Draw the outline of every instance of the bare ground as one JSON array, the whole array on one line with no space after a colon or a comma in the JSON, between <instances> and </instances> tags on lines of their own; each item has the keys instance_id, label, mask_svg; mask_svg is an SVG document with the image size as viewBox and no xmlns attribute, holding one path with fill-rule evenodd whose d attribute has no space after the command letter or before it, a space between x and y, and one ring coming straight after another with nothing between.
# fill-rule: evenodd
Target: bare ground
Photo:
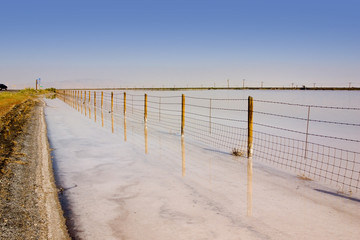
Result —
<instances>
[{"instance_id":1,"label":"bare ground","mask_svg":"<svg viewBox=\"0 0 360 240\"><path fill-rule=\"evenodd\" d=\"M44 104L41 100L30 100L18 106L1 118L0 125L0 234L0 239L69 239L62 211L58 199L58 195L54 180L43 110Z\"/></svg>"}]
</instances>

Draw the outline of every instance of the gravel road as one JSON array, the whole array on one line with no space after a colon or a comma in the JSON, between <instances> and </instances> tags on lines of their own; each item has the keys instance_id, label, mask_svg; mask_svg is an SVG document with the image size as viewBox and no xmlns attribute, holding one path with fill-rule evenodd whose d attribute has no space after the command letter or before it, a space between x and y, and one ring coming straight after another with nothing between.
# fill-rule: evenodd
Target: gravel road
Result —
<instances>
[{"instance_id":1,"label":"gravel road","mask_svg":"<svg viewBox=\"0 0 360 240\"><path fill-rule=\"evenodd\" d=\"M2 164L0 175L0 239L69 239L62 211L58 199L57 190L54 181L49 146L47 138L43 107L44 108L45 103L40 100L30 100L16 107L9 113L1 118L0 131L0 140Z\"/></svg>"}]
</instances>

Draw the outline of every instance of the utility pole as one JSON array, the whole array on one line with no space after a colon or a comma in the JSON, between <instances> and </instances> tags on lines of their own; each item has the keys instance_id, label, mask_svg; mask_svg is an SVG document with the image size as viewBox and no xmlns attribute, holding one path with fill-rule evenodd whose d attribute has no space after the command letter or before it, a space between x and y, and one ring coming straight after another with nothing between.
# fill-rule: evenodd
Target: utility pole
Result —
<instances>
[{"instance_id":1,"label":"utility pole","mask_svg":"<svg viewBox=\"0 0 360 240\"><path fill-rule=\"evenodd\" d=\"M294 87L294 83L292 83L292 89Z\"/></svg>"},{"instance_id":2,"label":"utility pole","mask_svg":"<svg viewBox=\"0 0 360 240\"><path fill-rule=\"evenodd\" d=\"M36 89L35 87L36 91L38 87L38 79L36 79Z\"/></svg>"},{"instance_id":3,"label":"utility pole","mask_svg":"<svg viewBox=\"0 0 360 240\"><path fill-rule=\"evenodd\" d=\"M228 89L229 87L229 79L227 79Z\"/></svg>"},{"instance_id":4,"label":"utility pole","mask_svg":"<svg viewBox=\"0 0 360 240\"><path fill-rule=\"evenodd\" d=\"M245 85L245 79L243 79L243 89Z\"/></svg>"},{"instance_id":5,"label":"utility pole","mask_svg":"<svg viewBox=\"0 0 360 240\"><path fill-rule=\"evenodd\" d=\"M349 82L349 88L351 88L351 82Z\"/></svg>"}]
</instances>

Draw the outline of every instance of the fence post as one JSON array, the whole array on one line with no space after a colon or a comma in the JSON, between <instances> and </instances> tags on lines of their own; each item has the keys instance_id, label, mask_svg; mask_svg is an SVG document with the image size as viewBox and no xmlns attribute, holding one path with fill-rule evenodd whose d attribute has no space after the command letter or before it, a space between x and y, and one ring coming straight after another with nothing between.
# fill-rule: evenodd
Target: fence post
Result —
<instances>
[{"instance_id":1,"label":"fence post","mask_svg":"<svg viewBox=\"0 0 360 240\"><path fill-rule=\"evenodd\" d=\"M250 95L248 98L248 138L247 155L248 159L247 170L248 177L247 178L247 216L252 216L252 180L253 168L252 163L253 143L253 99Z\"/></svg>"},{"instance_id":2,"label":"fence post","mask_svg":"<svg viewBox=\"0 0 360 240\"><path fill-rule=\"evenodd\" d=\"M148 138L147 121L147 94L145 94L144 99L144 129L145 145L145 154L149 153L148 152Z\"/></svg>"},{"instance_id":3,"label":"fence post","mask_svg":"<svg viewBox=\"0 0 360 240\"><path fill-rule=\"evenodd\" d=\"M77 96L78 102L78 107L77 105L78 108L79 113L80 111L80 106L81 102L80 97L80 92L78 89L77 94L78 98Z\"/></svg>"},{"instance_id":4,"label":"fence post","mask_svg":"<svg viewBox=\"0 0 360 240\"><path fill-rule=\"evenodd\" d=\"M101 115L102 123L102 127L104 127L104 123L103 112L103 90L101 93Z\"/></svg>"},{"instance_id":5,"label":"fence post","mask_svg":"<svg viewBox=\"0 0 360 240\"><path fill-rule=\"evenodd\" d=\"M124 106L124 141L127 141L126 125L126 92L124 92L124 104L123 102Z\"/></svg>"},{"instance_id":6,"label":"fence post","mask_svg":"<svg viewBox=\"0 0 360 240\"><path fill-rule=\"evenodd\" d=\"M74 107L77 111L77 92L78 91L74 90Z\"/></svg>"},{"instance_id":7,"label":"fence post","mask_svg":"<svg viewBox=\"0 0 360 240\"><path fill-rule=\"evenodd\" d=\"M96 123L96 91L94 91L94 120Z\"/></svg>"},{"instance_id":8,"label":"fence post","mask_svg":"<svg viewBox=\"0 0 360 240\"><path fill-rule=\"evenodd\" d=\"M87 116L87 112L86 99L87 99L86 95L86 91L84 91L84 106L85 116Z\"/></svg>"},{"instance_id":9,"label":"fence post","mask_svg":"<svg viewBox=\"0 0 360 240\"><path fill-rule=\"evenodd\" d=\"M185 116L185 96L186 95L182 94L182 108L181 125L181 138L182 156L182 176L185 176L185 149L184 138L184 134Z\"/></svg>"},{"instance_id":10,"label":"fence post","mask_svg":"<svg viewBox=\"0 0 360 240\"><path fill-rule=\"evenodd\" d=\"M114 116L113 112L114 108L113 103L113 92L111 92L111 112L112 126L112 133L114 133Z\"/></svg>"},{"instance_id":11,"label":"fence post","mask_svg":"<svg viewBox=\"0 0 360 240\"><path fill-rule=\"evenodd\" d=\"M184 132L185 116L185 96L186 95L182 94L182 110L181 125L181 136L184 136Z\"/></svg>"},{"instance_id":12,"label":"fence post","mask_svg":"<svg viewBox=\"0 0 360 240\"><path fill-rule=\"evenodd\" d=\"M124 92L124 101L123 99L124 103L123 101L124 107L123 105L124 109L124 119L126 115L126 92Z\"/></svg>"},{"instance_id":13,"label":"fence post","mask_svg":"<svg viewBox=\"0 0 360 240\"><path fill-rule=\"evenodd\" d=\"M83 112L83 102L82 97L83 99L83 94L81 90L81 92L80 95L81 93L80 98L80 103L81 115Z\"/></svg>"},{"instance_id":14,"label":"fence post","mask_svg":"<svg viewBox=\"0 0 360 240\"><path fill-rule=\"evenodd\" d=\"M253 145L253 99L250 95L248 98L248 139L247 154L248 158L251 157L252 157Z\"/></svg>"},{"instance_id":15,"label":"fence post","mask_svg":"<svg viewBox=\"0 0 360 240\"><path fill-rule=\"evenodd\" d=\"M144 122L147 123L147 94L145 94L144 101Z\"/></svg>"},{"instance_id":16,"label":"fence post","mask_svg":"<svg viewBox=\"0 0 360 240\"><path fill-rule=\"evenodd\" d=\"M88 101L90 102L88 102L89 110L89 119L91 119L91 93L89 90L89 95L88 93L89 97Z\"/></svg>"}]
</instances>

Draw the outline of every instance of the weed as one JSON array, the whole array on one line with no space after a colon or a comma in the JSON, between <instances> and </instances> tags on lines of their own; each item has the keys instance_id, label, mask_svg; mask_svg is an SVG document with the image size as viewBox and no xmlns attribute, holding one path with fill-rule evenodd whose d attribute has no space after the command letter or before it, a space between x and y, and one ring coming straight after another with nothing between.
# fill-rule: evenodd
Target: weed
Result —
<instances>
[{"instance_id":1,"label":"weed","mask_svg":"<svg viewBox=\"0 0 360 240\"><path fill-rule=\"evenodd\" d=\"M244 154L240 149L234 148L233 147L232 154L232 155L237 156L244 156Z\"/></svg>"},{"instance_id":2,"label":"weed","mask_svg":"<svg viewBox=\"0 0 360 240\"><path fill-rule=\"evenodd\" d=\"M302 175L298 175L297 177L302 180L309 181L314 181L312 179L307 177L303 174Z\"/></svg>"}]
</instances>

